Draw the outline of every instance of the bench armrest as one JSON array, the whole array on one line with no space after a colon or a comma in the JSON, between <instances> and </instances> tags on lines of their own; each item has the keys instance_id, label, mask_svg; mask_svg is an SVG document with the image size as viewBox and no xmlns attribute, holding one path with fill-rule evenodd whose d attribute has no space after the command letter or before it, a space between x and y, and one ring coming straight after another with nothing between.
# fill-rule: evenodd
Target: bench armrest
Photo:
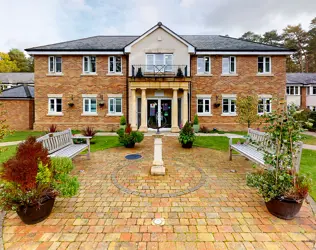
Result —
<instances>
[{"instance_id":1,"label":"bench armrest","mask_svg":"<svg viewBox=\"0 0 316 250\"><path fill-rule=\"evenodd\" d=\"M92 139L92 137L90 136L72 136L72 139Z\"/></svg>"}]
</instances>

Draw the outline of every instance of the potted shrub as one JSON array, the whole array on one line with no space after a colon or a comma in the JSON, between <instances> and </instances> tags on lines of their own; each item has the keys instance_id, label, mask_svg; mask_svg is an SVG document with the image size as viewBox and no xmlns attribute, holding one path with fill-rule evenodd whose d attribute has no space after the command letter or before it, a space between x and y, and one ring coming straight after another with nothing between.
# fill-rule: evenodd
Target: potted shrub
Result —
<instances>
[{"instance_id":1,"label":"potted shrub","mask_svg":"<svg viewBox=\"0 0 316 250\"><path fill-rule=\"evenodd\" d=\"M93 129L94 128L87 126L89 127L87 127L83 130L82 130L81 134L84 136L91 137L90 143L93 144L95 143L93 139L95 135L97 132L97 131ZM84 141L85 143L85 140Z\"/></svg>"},{"instance_id":2,"label":"potted shrub","mask_svg":"<svg viewBox=\"0 0 316 250\"><path fill-rule=\"evenodd\" d=\"M57 125L53 124L51 124L48 129L49 136L53 136L53 133L57 132Z\"/></svg>"},{"instance_id":3,"label":"potted shrub","mask_svg":"<svg viewBox=\"0 0 316 250\"><path fill-rule=\"evenodd\" d=\"M195 139L194 129L192 128L190 123L188 122L186 122L184 126L181 130L178 139L180 143L181 143L183 148L192 148L193 143Z\"/></svg>"},{"instance_id":4,"label":"potted shrub","mask_svg":"<svg viewBox=\"0 0 316 250\"><path fill-rule=\"evenodd\" d=\"M197 114L195 114L193 122L193 128L195 133L199 132L200 126L199 127L199 122Z\"/></svg>"},{"instance_id":5,"label":"potted shrub","mask_svg":"<svg viewBox=\"0 0 316 250\"><path fill-rule=\"evenodd\" d=\"M125 130L121 128L121 129L118 130L117 133L119 136L119 142L123 144L126 148L134 148L135 144L136 143L140 143L144 138L144 134L138 131L132 131L131 126L132 125L128 124L125 129Z\"/></svg>"},{"instance_id":6,"label":"potted shrub","mask_svg":"<svg viewBox=\"0 0 316 250\"><path fill-rule=\"evenodd\" d=\"M120 128L125 130L126 126L126 119L124 115L122 117L121 115L120 122Z\"/></svg>"},{"instance_id":7,"label":"potted shrub","mask_svg":"<svg viewBox=\"0 0 316 250\"><path fill-rule=\"evenodd\" d=\"M30 137L18 146L16 155L3 164L1 171L0 188L0 209L5 210L11 210L16 211L18 215L25 224L34 224L44 220L50 215L55 201L56 196L60 195L66 197L70 197L76 194L79 187L79 183L76 177L70 177L69 174L73 167L71 159L63 158L49 159L48 152L41 143L37 142L35 137Z\"/></svg>"},{"instance_id":8,"label":"potted shrub","mask_svg":"<svg viewBox=\"0 0 316 250\"><path fill-rule=\"evenodd\" d=\"M175 76L180 77L184 77L184 75L181 68L179 67L177 71L177 75Z\"/></svg>"},{"instance_id":9,"label":"potted shrub","mask_svg":"<svg viewBox=\"0 0 316 250\"><path fill-rule=\"evenodd\" d=\"M247 185L251 187L256 187L264 199L268 210L272 214L283 219L292 219L299 212L304 200L308 194L308 192L311 187L311 179L304 175L298 173L298 168L297 157L301 152L300 134L302 131L302 122L295 120L294 115L296 111L294 106L290 106L287 111L276 111L266 115L266 124L270 124L265 127L270 139L270 148L275 148L274 152L265 152L265 162L272 167L267 170L262 170L255 173L247 174Z\"/></svg>"},{"instance_id":10,"label":"potted shrub","mask_svg":"<svg viewBox=\"0 0 316 250\"><path fill-rule=\"evenodd\" d=\"M139 67L136 74L136 77L143 77L143 75L141 67Z\"/></svg>"},{"instance_id":11,"label":"potted shrub","mask_svg":"<svg viewBox=\"0 0 316 250\"><path fill-rule=\"evenodd\" d=\"M99 102L98 103L100 108L104 107L105 103L104 100L99 100Z\"/></svg>"}]
</instances>

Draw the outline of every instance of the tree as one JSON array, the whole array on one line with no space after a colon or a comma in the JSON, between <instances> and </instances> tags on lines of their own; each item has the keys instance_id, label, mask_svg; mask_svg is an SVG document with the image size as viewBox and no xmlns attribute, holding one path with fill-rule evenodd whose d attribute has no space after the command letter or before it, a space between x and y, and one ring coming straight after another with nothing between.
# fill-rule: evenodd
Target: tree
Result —
<instances>
[{"instance_id":1,"label":"tree","mask_svg":"<svg viewBox=\"0 0 316 250\"><path fill-rule=\"evenodd\" d=\"M307 65L309 73L310 72L316 72L316 16L311 22L308 33L308 42L307 49L308 65Z\"/></svg>"},{"instance_id":2,"label":"tree","mask_svg":"<svg viewBox=\"0 0 316 250\"><path fill-rule=\"evenodd\" d=\"M29 62L27 58L26 58L24 53L21 51L17 49L11 49L8 54L10 57L11 61L14 61L19 69L18 71L23 72L28 72L30 71Z\"/></svg>"},{"instance_id":3,"label":"tree","mask_svg":"<svg viewBox=\"0 0 316 250\"><path fill-rule=\"evenodd\" d=\"M282 36L278 34L277 30L272 30L267 32L266 32L263 34L261 42L265 43L265 44L277 46L282 44Z\"/></svg>"},{"instance_id":4,"label":"tree","mask_svg":"<svg viewBox=\"0 0 316 250\"><path fill-rule=\"evenodd\" d=\"M258 97L254 95L253 96L239 97L238 96L236 104L237 108L236 109L238 114L237 121L241 124L247 124L248 128L250 128L252 124L258 121L259 121L260 117L258 114Z\"/></svg>"},{"instance_id":5,"label":"tree","mask_svg":"<svg viewBox=\"0 0 316 250\"><path fill-rule=\"evenodd\" d=\"M28 66L29 72L34 72L34 58L35 57L31 56L27 58L28 62Z\"/></svg>"},{"instance_id":6,"label":"tree","mask_svg":"<svg viewBox=\"0 0 316 250\"><path fill-rule=\"evenodd\" d=\"M4 73L7 72L15 72L19 71L19 69L14 61L11 60L8 54L0 52L0 72Z\"/></svg>"},{"instance_id":7,"label":"tree","mask_svg":"<svg viewBox=\"0 0 316 250\"><path fill-rule=\"evenodd\" d=\"M261 42L262 40L262 39L261 35L256 34L253 32L249 31L245 33L239 38L241 39L250 41L255 42Z\"/></svg>"}]
</instances>

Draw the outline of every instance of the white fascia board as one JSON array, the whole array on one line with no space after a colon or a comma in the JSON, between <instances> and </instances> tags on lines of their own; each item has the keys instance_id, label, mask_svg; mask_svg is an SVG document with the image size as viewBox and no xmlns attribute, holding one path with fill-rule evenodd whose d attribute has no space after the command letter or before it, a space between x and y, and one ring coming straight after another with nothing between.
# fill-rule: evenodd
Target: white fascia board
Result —
<instances>
[{"instance_id":1,"label":"white fascia board","mask_svg":"<svg viewBox=\"0 0 316 250\"><path fill-rule=\"evenodd\" d=\"M199 51L195 53L198 55L291 55L295 53L296 52L283 51L285 52L277 51L273 52L269 51L248 51L211 51Z\"/></svg>"},{"instance_id":2,"label":"white fascia board","mask_svg":"<svg viewBox=\"0 0 316 250\"><path fill-rule=\"evenodd\" d=\"M26 52L30 55L122 55L125 53L121 51L28 51Z\"/></svg>"}]
</instances>

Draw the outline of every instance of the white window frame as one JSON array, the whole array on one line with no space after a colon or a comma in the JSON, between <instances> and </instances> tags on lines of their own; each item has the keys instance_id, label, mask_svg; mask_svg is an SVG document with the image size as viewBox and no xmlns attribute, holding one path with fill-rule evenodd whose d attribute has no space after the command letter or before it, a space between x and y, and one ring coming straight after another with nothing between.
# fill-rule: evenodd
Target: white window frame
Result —
<instances>
[{"instance_id":1,"label":"white window frame","mask_svg":"<svg viewBox=\"0 0 316 250\"><path fill-rule=\"evenodd\" d=\"M83 97L83 114L89 114L87 115L92 114L97 114L97 98L95 97ZM91 111L91 101L93 98L96 102L96 111L94 112ZM89 100L89 105L88 103L89 107L89 110L87 111L85 111L85 100Z\"/></svg>"},{"instance_id":2,"label":"white window frame","mask_svg":"<svg viewBox=\"0 0 316 250\"><path fill-rule=\"evenodd\" d=\"M209 96L197 96L197 112L196 112L198 116L210 116L211 114L211 97ZM203 100L203 112L199 112L199 105L198 101L200 100ZM206 103L204 103L208 100L209 102L209 112L204 111L206 110Z\"/></svg>"},{"instance_id":3,"label":"white window frame","mask_svg":"<svg viewBox=\"0 0 316 250\"><path fill-rule=\"evenodd\" d=\"M146 53L146 72L154 72L154 66L159 64L156 64L156 55L160 53ZM174 58L173 54L169 53L161 53L163 55L163 65L160 66L165 66L166 66L166 56L170 56L172 57L172 61L170 65L171 66L171 70L164 70L167 68L165 67L164 68L162 72L171 72L173 71L172 67ZM148 65L148 57L149 55L153 56L153 63L152 65ZM150 67L147 66L153 66L151 70Z\"/></svg>"},{"instance_id":4,"label":"white window frame","mask_svg":"<svg viewBox=\"0 0 316 250\"><path fill-rule=\"evenodd\" d=\"M197 74L199 75L203 75L203 74L207 75L211 74L211 57L209 56L198 56L197 59ZM199 72L199 66L198 62L199 58L202 59L203 59L203 70ZM205 63L207 57L209 60L209 66L207 71L205 71Z\"/></svg>"},{"instance_id":5,"label":"white window frame","mask_svg":"<svg viewBox=\"0 0 316 250\"><path fill-rule=\"evenodd\" d=\"M224 75L231 74L233 75L238 73L236 73L237 65L237 61L236 56L223 56L222 59L222 74ZM229 70L228 72L224 72L223 70L224 68L223 66L224 62L224 58L228 58L228 70ZM231 61L233 57L234 59L234 69L231 68Z\"/></svg>"},{"instance_id":6,"label":"white window frame","mask_svg":"<svg viewBox=\"0 0 316 250\"><path fill-rule=\"evenodd\" d=\"M310 95L316 95L316 92L315 94L313 93L315 88L316 91L316 86L311 86L310 89Z\"/></svg>"},{"instance_id":7,"label":"white window frame","mask_svg":"<svg viewBox=\"0 0 316 250\"><path fill-rule=\"evenodd\" d=\"M258 72L256 73L261 74L272 74L272 60L270 56L258 56L257 61L257 70ZM259 58L263 57L261 58L263 58L263 72L259 72ZM269 58L269 71L267 71L266 66L266 59Z\"/></svg>"},{"instance_id":8,"label":"white window frame","mask_svg":"<svg viewBox=\"0 0 316 250\"><path fill-rule=\"evenodd\" d=\"M97 70L97 57L95 56L83 56L82 62L83 74L96 74ZM94 57L95 57L95 72L92 72L91 69L91 58ZM85 58L88 58L88 71L85 71Z\"/></svg>"},{"instance_id":9,"label":"white window frame","mask_svg":"<svg viewBox=\"0 0 316 250\"><path fill-rule=\"evenodd\" d=\"M113 115L122 115L123 104L123 100L122 97L109 97L108 100L108 114ZM116 103L117 99L120 99L121 101L121 111L119 112L116 111ZM113 111L110 110L110 105L111 107L110 103L112 99L113 101Z\"/></svg>"},{"instance_id":10,"label":"white window frame","mask_svg":"<svg viewBox=\"0 0 316 250\"><path fill-rule=\"evenodd\" d=\"M223 96L222 99L222 115L224 115L225 117L225 115L229 116L230 115L234 115L235 117L236 113L237 106L236 103L236 97L229 97ZM224 100L227 99L228 101L228 112L224 112ZM232 103L231 105L232 100L235 101L235 111L233 112L231 111L231 107Z\"/></svg>"},{"instance_id":11,"label":"white window frame","mask_svg":"<svg viewBox=\"0 0 316 250\"><path fill-rule=\"evenodd\" d=\"M122 72L122 57L120 56L109 56L108 61L108 72L112 74L121 74ZM116 66L116 59L119 58L121 59L121 69L120 71L116 71L117 67ZM113 69L111 72L110 67L111 58L113 58Z\"/></svg>"},{"instance_id":12,"label":"white window frame","mask_svg":"<svg viewBox=\"0 0 316 250\"><path fill-rule=\"evenodd\" d=\"M286 86L286 94L288 95L295 96L299 96L301 94L300 91L300 86L290 85L291 86ZM295 94L291 94L291 89L292 87L294 91L292 92Z\"/></svg>"},{"instance_id":13,"label":"white window frame","mask_svg":"<svg viewBox=\"0 0 316 250\"><path fill-rule=\"evenodd\" d=\"M257 108L259 116L260 115L262 115L266 113L271 113L272 111L272 98L266 97L259 97L258 100L258 104ZM263 105L263 112L259 112L259 105ZM267 106L268 105L269 105L270 109L270 111L268 112L266 112ZM260 99L261 100L263 100L263 104L259 104ZM267 102L268 99L270 101L269 104L265 103Z\"/></svg>"},{"instance_id":14,"label":"white window frame","mask_svg":"<svg viewBox=\"0 0 316 250\"><path fill-rule=\"evenodd\" d=\"M62 57L60 56L48 56L48 72L51 74L62 74ZM56 68L57 68L56 66L57 62L56 58L60 58L61 60L61 70L60 72L56 72ZM53 70L51 70L50 65L51 59L53 59Z\"/></svg>"},{"instance_id":15,"label":"white window frame","mask_svg":"<svg viewBox=\"0 0 316 250\"><path fill-rule=\"evenodd\" d=\"M63 104L62 97L49 97L48 100L48 114L62 114ZM60 99L61 101L61 111L57 111L57 99ZM50 110L51 106L51 100L53 100L54 104L54 108L53 108L54 110L52 111Z\"/></svg>"}]
</instances>

